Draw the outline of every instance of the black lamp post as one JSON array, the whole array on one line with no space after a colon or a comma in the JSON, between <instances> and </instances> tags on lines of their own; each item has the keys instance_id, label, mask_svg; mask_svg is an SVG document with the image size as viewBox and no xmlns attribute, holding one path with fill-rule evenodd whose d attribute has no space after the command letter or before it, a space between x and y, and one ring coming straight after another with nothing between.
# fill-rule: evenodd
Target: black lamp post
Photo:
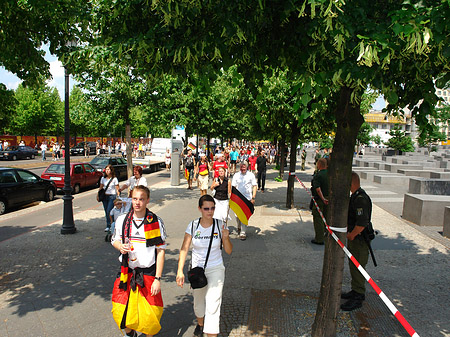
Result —
<instances>
[{"instance_id":1,"label":"black lamp post","mask_svg":"<svg viewBox=\"0 0 450 337\"><path fill-rule=\"evenodd\" d=\"M63 224L61 230L61 234L72 234L76 232L76 229L73 217L73 202L72 189L70 179L70 128L69 105L69 74L66 67L64 67L65 73L65 124L64 128L65 138L65 174L63 192L64 192L63 201ZM66 46L70 47L74 46L76 42L68 42Z\"/></svg>"}]
</instances>

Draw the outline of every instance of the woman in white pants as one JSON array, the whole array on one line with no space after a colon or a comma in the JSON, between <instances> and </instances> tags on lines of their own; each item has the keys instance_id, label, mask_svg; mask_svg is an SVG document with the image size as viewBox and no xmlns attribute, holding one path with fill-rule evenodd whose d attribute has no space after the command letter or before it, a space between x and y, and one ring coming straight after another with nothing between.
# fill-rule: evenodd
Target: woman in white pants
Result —
<instances>
[{"instance_id":1,"label":"woman in white pants","mask_svg":"<svg viewBox=\"0 0 450 337\"><path fill-rule=\"evenodd\" d=\"M232 244L229 237L229 231L221 220L213 219L215 204L214 198L209 195L204 195L200 197L198 207L201 214L200 218L190 222L186 230L183 243L180 251L176 281L179 286L183 287L185 279L183 270L184 266L191 242L193 246L191 263L192 268L199 267L204 267L208 248L211 241L211 248L205 269L205 273L208 283L205 287L193 290L194 300L194 312L197 318L197 325L194 332L194 336L203 336L203 332L209 337L214 337L219 334L220 310L225 272L225 268L223 264L221 247L222 245L227 254L231 254L232 250ZM211 235L213 236L212 242Z\"/></svg>"}]
</instances>

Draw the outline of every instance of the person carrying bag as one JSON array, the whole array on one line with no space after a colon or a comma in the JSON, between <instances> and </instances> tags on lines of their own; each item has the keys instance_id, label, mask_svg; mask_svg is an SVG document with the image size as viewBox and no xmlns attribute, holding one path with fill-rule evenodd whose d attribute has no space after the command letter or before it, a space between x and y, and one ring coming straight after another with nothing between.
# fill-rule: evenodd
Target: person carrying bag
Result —
<instances>
[{"instance_id":1,"label":"person carrying bag","mask_svg":"<svg viewBox=\"0 0 450 337\"><path fill-rule=\"evenodd\" d=\"M191 267L188 273L188 277L193 289L194 305L194 312L197 318L197 325L194 332L194 336L202 336L204 332L208 337L213 337L219 335L220 311L225 273L222 256L222 246L227 254L231 254L232 250L232 244L229 237L229 231L223 221L218 219L213 219L215 204L214 198L209 195L205 195L199 198L198 208L202 215L199 219L190 222L186 230L182 246L180 251L176 281L179 286L183 287L185 281L185 277L183 269L189 249L192 242L192 256Z\"/></svg>"}]
</instances>

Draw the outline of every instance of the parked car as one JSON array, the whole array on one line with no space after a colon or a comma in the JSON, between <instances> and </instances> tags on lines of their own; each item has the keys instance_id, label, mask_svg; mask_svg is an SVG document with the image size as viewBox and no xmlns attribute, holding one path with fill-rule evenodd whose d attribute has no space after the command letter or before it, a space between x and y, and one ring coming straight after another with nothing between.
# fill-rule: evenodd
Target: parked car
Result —
<instances>
[{"instance_id":1,"label":"parked car","mask_svg":"<svg viewBox=\"0 0 450 337\"><path fill-rule=\"evenodd\" d=\"M70 153L72 156L79 155L84 155L84 147L86 143L86 142L81 142L79 143L70 149ZM91 154L95 155L96 153L96 143L94 142L88 142L87 143L89 150L89 154Z\"/></svg>"},{"instance_id":2,"label":"parked car","mask_svg":"<svg viewBox=\"0 0 450 337\"><path fill-rule=\"evenodd\" d=\"M29 146L9 146L6 150L0 151L0 159L5 159L14 161L18 159L33 159L38 155L38 151L34 149Z\"/></svg>"},{"instance_id":3,"label":"parked car","mask_svg":"<svg viewBox=\"0 0 450 337\"><path fill-rule=\"evenodd\" d=\"M100 179L103 175L102 172L98 172L93 166L88 163L71 163L70 172L70 181L72 189L73 194L79 193L81 188L84 188L92 186L99 186ZM54 182L57 188L62 189L65 183L65 164L60 162L50 164L41 175L41 178L50 180Z\"/></svg>"},{"instance_id":4,"label":"parked car","mask_svg":"<svg viewBox=\"0 0 450 337\"><path fill-rule=\"evenodd\" d=\"M105 155L98 155L91 160L90 164L96 168L100 172L104 173L104 170L107 165L110 164L112 165L115 171L116 176L119 180L127 178L127 162L124 158Z\"/></svg>"},{"instance_id":5,"label":"parked car","mask_svg":"<svg viewBox=\"0 0 450 337\"><path fill-rule=\"evenodd\" d=\"M54 200L57 188L54 182L42 178L27 170L16 168L0 167L0 215L4 213L8 210L13 207L25 205L37 201L50 201Z\"/></svg>"}]
</instances>

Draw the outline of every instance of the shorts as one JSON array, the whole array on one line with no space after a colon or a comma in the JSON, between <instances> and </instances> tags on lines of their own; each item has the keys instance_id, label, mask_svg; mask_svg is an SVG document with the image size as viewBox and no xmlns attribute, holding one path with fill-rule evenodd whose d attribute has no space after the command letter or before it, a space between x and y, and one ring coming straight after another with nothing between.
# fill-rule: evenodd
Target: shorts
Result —
<instances>
[{"instance_id":1,"label":"shorts","mask_svg":"<svg viewBox=\"0 0 450 337\"><path fill-rule=\"evenodd\" d=\"M236 164L236 160L232 160L231 159L230 164Z\"/></svg>"},{"instance_id":2,"label":"shorts","mask_svg":"<svg viewBox=\"0 0 450 337\"><path fill-rule=\"evenodd\" d=\"M194 167L186 167L187 171L188 169L189 174L189 178L190 180L194 178Z\"/></svg>"}]
</instances>

